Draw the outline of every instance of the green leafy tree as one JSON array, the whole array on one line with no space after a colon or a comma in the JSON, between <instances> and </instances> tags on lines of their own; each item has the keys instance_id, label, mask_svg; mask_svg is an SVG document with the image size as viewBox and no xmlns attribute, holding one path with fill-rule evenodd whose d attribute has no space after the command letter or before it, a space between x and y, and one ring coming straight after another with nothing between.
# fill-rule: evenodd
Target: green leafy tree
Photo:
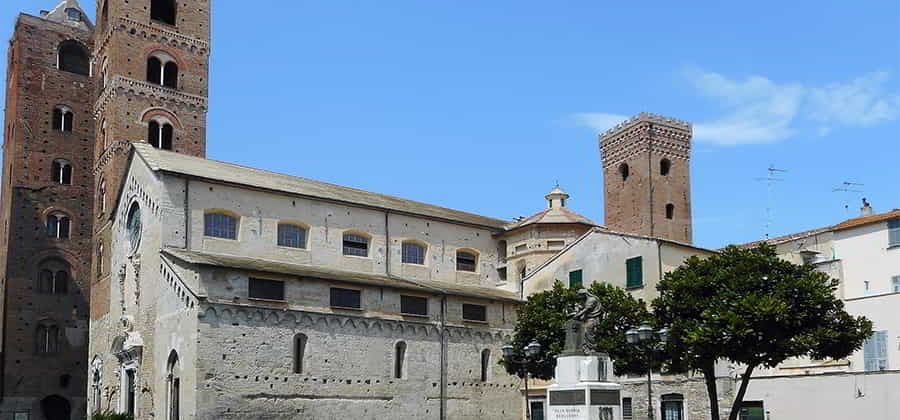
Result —
<instances>
[{"instance_id":1,"label":"green leafy tree","mask_svg":"<svg viewBox=\"0 0 900 420\"><path fill-rule=\"evenodd\" d=\"M706 382L712 420L719 419L714 367L717 360L725 359L746 366L728 419L737 420L751 374L759 367L774 367L792 357L808 356L815 359L844 358L859 348L872 331L872 323L865 318L852 316L845 311L843 303L834 296L838 282L808 265L796 265L777 257L774 247L765 244L751 249L729 247L719 253L705 258L691 257L682 266L667 274L658 286L660 296L652 303L657 324L669 328L670 336L666 351L668 368L674 371L698 371L703 373Z\"/></svg>"},{"instance_id":2,"label":"green leafy tree","mask_svg":"<svg viewBox=\"0 0 900 420\"><path fill-rule=\"evenodd\" d=\"M518 309L518 320L511 345L519 352L533 340L541 344L541 353L535 358L536 362L529 367L528 373L533 377L544 379L553 379L557 356L563 351L565 343L565 333L564 326L567 320L567 313L574 312L580 300L576 289L567 287L557 280L552 289L529 296L527 303ZM591 350L609 354L614 361L615 374L632 373L643 373L646 369L646 363L641 359L642 355L632 350L625 342L625 331L652 319L643 301L634 298L624 290L607 284L593 283L589 289L599 300L603 309L603 315L588 333L586 339ZM510 374L524 376L520 367L500 360ZM524 356L517 353L516 358Z\"/></svg>"}]
</instances>

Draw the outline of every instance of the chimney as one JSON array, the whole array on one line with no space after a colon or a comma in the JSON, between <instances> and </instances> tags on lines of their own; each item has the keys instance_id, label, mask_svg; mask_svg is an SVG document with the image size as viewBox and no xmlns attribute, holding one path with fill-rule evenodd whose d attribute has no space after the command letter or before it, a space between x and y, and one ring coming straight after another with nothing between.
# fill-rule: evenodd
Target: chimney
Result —
<instances>
[{"instance_id":1,"label":"chimney","mask_svg":"<svg viewBox=\"0 0 900 420\"><path fill-rule=\"evenodd\" d=\"M860 215L861 217L865 217L873 215L873 210L870 204L865 198L862 199L863 204L860 210Z\"/></svg>"}]
</instances>

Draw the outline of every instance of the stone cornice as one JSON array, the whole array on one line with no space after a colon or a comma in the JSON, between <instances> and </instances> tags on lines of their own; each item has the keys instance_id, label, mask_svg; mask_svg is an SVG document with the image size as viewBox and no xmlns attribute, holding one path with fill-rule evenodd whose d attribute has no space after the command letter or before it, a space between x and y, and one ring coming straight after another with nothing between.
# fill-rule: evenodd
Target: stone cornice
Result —
<instances>
[{"instance_id":1,"label":"stone cornice","mask_svg":"<svg viewBox=\"0 0 900 420\"><path fill-rule=\"evenodd\" d=\"M111 79L106 87L102 92L95 105L94 110L95 117L99 118L112 99L119 95L123 95L135 97L143 97L160 100L176 107L186 108L191 111L199 111L206 112L208 108L208 99L202 96L190 94L173 89L117 75Z\"/></svg>"},{"instance_id":2,"label":"stone cornice","mask_svg":"<svg viewBox=\"0 0 900 420\"><path fill-rule=\"evenodd\" d=\"M119 17L115 25L107 25L108 29L99 40L96 44L96 52L100 53L109 43L115 30L120 30L133 36L138 36L151 39L166 45L181 49L190 53L208 57L210 51L210 47L208 42L184 35L175 31L169 30L163 27L150 25L136 20L124 17Z\"/></svg>"}]
</instances>

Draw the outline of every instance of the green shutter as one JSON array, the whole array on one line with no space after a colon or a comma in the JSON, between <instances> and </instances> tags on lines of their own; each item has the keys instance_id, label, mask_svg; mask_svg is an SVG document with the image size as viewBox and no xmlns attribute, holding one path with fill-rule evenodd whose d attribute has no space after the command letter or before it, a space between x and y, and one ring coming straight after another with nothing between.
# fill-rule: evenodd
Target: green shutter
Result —
<instances>
[{"instance_id":1,"label":"green shutter","mask_svg":"<svg viewBox=\"0 0 900 420\"><path fill-rule=\"evenodd\" d=\"M643 286L642 257L639 256L626 260L626 288L634 288Z\"/></svg>"},{"instance_id":2,"label":"green shutter","mask_svg":"<svg viewBox=\"0 0 900 420\"><path fill-rule=\"evenodd\" d=\"M578 270L569 272L569 288L581 288L583 284L582 270Z\"/></svg>"}]
</instances>

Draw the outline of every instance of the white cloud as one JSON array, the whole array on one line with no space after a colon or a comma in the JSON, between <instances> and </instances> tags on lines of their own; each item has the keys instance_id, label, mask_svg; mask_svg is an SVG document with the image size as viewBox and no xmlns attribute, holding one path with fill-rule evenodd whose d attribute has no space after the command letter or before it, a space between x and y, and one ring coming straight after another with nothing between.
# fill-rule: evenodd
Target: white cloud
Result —
<instances>
[{"instance_id":1,"label":"white cloud","mask_svg":"<svg viewBox=\"0 0 900 420\"><path fill-rule=\"evenodd\" d=\"M721 74L688 67L683 73L684 77L696 90L699 95L710 99L721 108L720 115L710 119L701 120L694 124L694 137L697 141L720 145L729 145L778 142L806 132L819 136L826 136L837 126L870 126L900 118L900 94L887 93L885 86L890 78L887 72L873 72L844 83L833 83L822 86L805 86L799 83L777 83L765 77L756 75L740 79L732 79ZM621 115L608 113L580 113L572 116L577 123L602 132L627 118Z\"/></svg>"}]
</instances>

